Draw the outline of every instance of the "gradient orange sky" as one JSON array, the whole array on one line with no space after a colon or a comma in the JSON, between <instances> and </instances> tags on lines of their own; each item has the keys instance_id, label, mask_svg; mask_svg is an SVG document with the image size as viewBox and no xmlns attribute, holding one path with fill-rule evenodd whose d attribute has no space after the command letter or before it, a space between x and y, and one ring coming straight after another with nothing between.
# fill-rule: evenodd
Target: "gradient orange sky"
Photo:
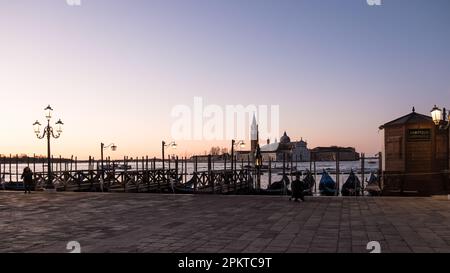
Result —
<instances>
[{"instance_id":1,"label":"gradient orange sky","mask_svg":"<svg viewBox=\"0 0 450 273\"><path fill-rule=\"evenodd\" d=\"M161 140L171 141L170 130L174 119L170 115L172 107L181 104L192 106L194 97L202 97L206 104L229 105L280 105L280 137L285 129L292 139L307 139L309 147L337 145L357 147L357 151L371 155L381 150L382 139L378 126L411 111L413 105L419 113L428 114L434 104L450 106L450 1L438 1L384 1L381 7L368 6L365 1L354 0L350 1L204 1L200 0L178 1L83 1L81 7L70 7L63 1L16 1L0 1L0 60L1 128L0 154L46 154L46 143L34 136L32 124L36 119L45 122L43 107L52 104L56 120L61 117L65 124L63 135L52 143L53 155L86 157L90 155L99 157L100 142L118 144L118 152L106 152L117 159L125 156L160 156ZM217 141L178 141L178 150L169 152L181 156L203 153L216 145L229 147L230 140Z\"/></svg>"}]
</instances>

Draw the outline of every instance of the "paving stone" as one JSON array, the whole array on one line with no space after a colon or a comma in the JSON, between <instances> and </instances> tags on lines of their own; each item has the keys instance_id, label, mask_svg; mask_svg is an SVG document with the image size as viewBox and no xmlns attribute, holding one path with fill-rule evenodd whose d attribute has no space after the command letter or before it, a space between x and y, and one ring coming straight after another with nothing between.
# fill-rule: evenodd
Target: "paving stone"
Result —
<instances>
[{"instance_id":1,"label":"paving stone","mask_svg":"<svg viewBox=\"0 0 450 273\"><path fill-rule=\"evenodd\" d=\"M430 198L378 198L360 197L356 198L334 197L307 198L307 202L296 206L279 197L263 196L243 196L193 195L113 193L60 193L54 194L36 193L25 195L15 192L0 192L0 213L2 236L1 252L68 252L66 246L69 241L78 241L81 245L82 252L213 252L278 253L291 252L295 253L316 252L369 252L366 248L368 241L380 241L382 252L439 252L450 253L450 203Z\"/></svg>"}]
</instances>

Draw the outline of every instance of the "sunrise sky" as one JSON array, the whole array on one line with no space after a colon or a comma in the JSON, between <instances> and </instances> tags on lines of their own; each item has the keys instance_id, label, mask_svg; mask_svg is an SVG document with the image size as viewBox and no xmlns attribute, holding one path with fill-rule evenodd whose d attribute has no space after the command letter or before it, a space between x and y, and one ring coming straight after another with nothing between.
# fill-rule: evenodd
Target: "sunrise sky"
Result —
<instances>
[{"instance_id":1,"label":"sunrise sky","mask_svg":"<svg viewBox=\"0 0 450 273\"><path fill-rule=\"evenodd\" d=\"M379 125L410 112L413 105L419 113L428 114L433 105L450 106L450 0L383 0L381 6L368 6L365 0L273 0L145 0L82 0L82 6L68 6L65 0L0 0L0 75L1 129L0 154L19 153L46 154L45 141L36 139L31 124L37 119L44 123L44 108L51 103L56 119L60 118L66 123L61 138L52 142L54 155L86 157L90 154L98 158L100 141L118 144L118 152L107 154L119 158L123 156L160 156L161 140L171 141L172 109L177 105L193 106L194 97L202 97L205 104L230 105L280 105L280 137L285 129L292 139L306 139L309 147L336 145L357 147L357 151L373 154L382 149ZM175 153L181 156L208 151L212 145L229 146L229 141L188 141L182 140Z\"/></svg>"}]
</instances>

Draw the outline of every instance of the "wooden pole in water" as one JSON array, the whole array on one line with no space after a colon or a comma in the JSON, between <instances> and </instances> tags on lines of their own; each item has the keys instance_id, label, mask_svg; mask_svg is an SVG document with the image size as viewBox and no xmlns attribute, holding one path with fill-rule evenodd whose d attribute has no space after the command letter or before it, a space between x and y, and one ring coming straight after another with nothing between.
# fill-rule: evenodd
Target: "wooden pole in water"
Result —
<instances>
[{"instance_id":1,"label":"wooden pole in water","mask_svg":"<svg viewBox=\"0 0 450 273\"><path fill-rule=\"evenodd\" d=\"M313 162L314 176L315 186L316 188L317 181L317 177L316 162L316 158L314 154L313 158Z\"/></svg>"},{"instance_id":2,"label":"wooden pole in water","mask_svg":"<svg viewBox=\"0 0 450 273\"><path fill-rule=\"evenodd\" d=\"M214 182L212 178L212 174L211 170L212 166L212 158L210 153L208 156L208 183L211 188L212 193L214 194L215 192L214 186Z\"/></svg>"},{"instance_id":3,"label":"wooden pole in water","mask_svg":"<svg viewBox=\"0 0 450 273\"><path fill-rule=\"evenodd\" d=\"M185 158L185 163L184 161L185 167L185 178L184 176L185 182L187 182L187 177L188 173L187 164L188 163L187 160L187 155Z\"/></svg>"},{"instance_id":4,"label":"wooden pole in water","mask_svg":"<svg viewBox=\"0 0 450 273\"><path fill-rule=\"evenodd\" d=\"M36 167L35 169L36 165L35 167L36 163L36 156L34 152L33 157L33 173L34 175L36 171Z\"/></svg>"},{"instance_id":5,"label":"wooden pole in water","mask_svg":"<svg viewBox=\"0 0 450 273\"><path fill-rule=\"evenodd\" d=\"M182 156L180 160L179 158L179 162L181 166L180 175L181 173L181 178L180 182L183 183L184 181L184 174L186 171L184 168L184 157Z\"/></svg>"},{"instance_id":6,"label":"wooden pole in water","mask_svg":"<svg viewBox=\"0 0 450 273\"><path fill-rule=\"evenodd\" d=\"M365 184L364 186L365 180L365 155L363 152L361 155L361 182L362 192L362 196L364 196L364 192L365 186L364 188Z\"/></svg>"},{"instance_id":7,"label":"wooden pole in water","mask_svg":"<svg viewBox=\"0 0 450 273\"><path fill-rule=\"evenodd\" d=\"M272 169L271 164L272 166L271 157L270 155L269 157L269 161L268 165L269 163L268 170L268 182L269 186L271 185L272 175Z\"/></svg>"},{"instance_id":8,"label":"wooden pole in water","mask_svg":"<svg viewBox=\"0 0 450 273\"><path fill-rule=\"evenodd\" d=\"M311 154L309 160L309 170L312 171L312 162L313 158Z\"/></svg>"},{"instance_id":9,"label":"wooden pole in water","mask_svg":"<svg viewBox=\"0 0 450 273\"><path fill-rule=\"evenodd\" d=\"M16 167L16 182L19 182L18 169L19 157L17 153L16 156L16 163L15 161L16 165L15 163Z\"/></svg>"},{"instance_id":10,"label":"wooden pole in water","mask_svg":"<svg viewBox=\"0 0 450 273\"><path fill-rule=\"evenodd\" d=\"M178 160L178 156L176 156L175 161L175 171L176 179L178 179L178 175L179 171L178 167L179 169L178 162L179 164Z\"/></svg>"},{"instance_id":11,"label":"wooden pole in water","mask_svg":"<svg viewBox=\"0 0 450 273\"><path fill-rule=\"evenodd\" d=\"M315 152L311 152L310 157L314 157L314 161L315 163L317 159L316 158L316 154ZM315 180L314 188L314 192L317 193L317 181L315 177L316 182ZM316 165L314 162L314 171L316 174Z\"/></svg>"},{"instance_id":12,"label":"wooden pole in water","mask_svg":"<svg viewBox=\"0 0 450 273\"><path fill-rule=\"evenodd\" d=\"M225 174L227 170L227 157L225 154L224 159L224 169L223 167Z\"/></svg>"},{"instance_id":13,"label":"wooden pole in water","mask_svg":"<svg viewBox=\"0 0 450 273\"><path fill-rule=\"evenodd\" d=\"M195 172L199 171L198 170L198 158L199 157L195 156Z\"/></svg>"},{"instance_id":14,"label":"wooden pole in water","mask_svg":"<svg viewBox=\"0 0 450 273\"><path fill-rule=\"evenodd\" d=\"M0 161L1 159L0 164L0 179L4 178L4 168L2 168L2 165L5 165L3 164L4 162L4 158L1 154L0 156Z\"/></svg>"},{"instance_id":15,"label":"wooden pole in water","mask_svg":"<svg viewBox=\"0 0 450 273\"><path fill-rule=\"evenodd\" d=\"M339 166L340 168L339 163L339 150L337 150L336 155L336 185L337 185L336 189L337 189L336 193L337 197L339 195L340 187L340 174L339 176L340 171Z\"/></svg>"},{"instance_id":16,"label":"wooden pole in water","mask_svg":"<svg viewBox=\"0 0 450 273\"><path fill-rule=\"evenodd\" d=\"M290 155L290 164L289 171L291 180L292 182L293 176L292 170L293 168L293 157L291 153Z\"/></svg>"}]
</instances>

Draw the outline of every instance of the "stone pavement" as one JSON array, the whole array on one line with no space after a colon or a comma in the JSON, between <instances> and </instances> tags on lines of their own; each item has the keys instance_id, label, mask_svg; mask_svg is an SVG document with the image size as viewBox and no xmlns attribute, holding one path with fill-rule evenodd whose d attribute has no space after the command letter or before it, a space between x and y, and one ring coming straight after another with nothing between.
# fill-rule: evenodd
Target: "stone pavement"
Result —
<instances>
[{"instance_id":1,"label":"stone pavement","mask_svg":"<svg viewBox=\"0 0 450 273\"><path fill-rule=\"evenodd\" d=\"M17 192L0 192L0 252L68 252L65 245L70 241L79 241L82 252L189 252L254 252L274 253L283 252L367 252L366 246L369 241L380 241L382 252L450 252L450 201L429 198L359 197L309 197L305 203L288 202L287 197L274 196L173 195L169 194L83 193L35 193L28 195Z\"/></svg>"}]
</instances>

